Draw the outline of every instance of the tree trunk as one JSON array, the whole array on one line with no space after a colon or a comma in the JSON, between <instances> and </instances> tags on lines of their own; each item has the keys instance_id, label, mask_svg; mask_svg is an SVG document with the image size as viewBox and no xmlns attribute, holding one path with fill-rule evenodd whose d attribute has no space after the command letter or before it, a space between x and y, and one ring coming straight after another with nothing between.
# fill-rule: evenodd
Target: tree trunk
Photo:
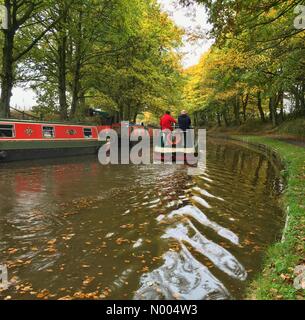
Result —
<instances>
[{"instance_id":1,"label":"tree trunk","mask_svg":"<svg viewBox=\"0 0 305 320\"><path fill-rule=\"evenodd\" d=\"M276 103L276 99L273 95L271 98L270 96L269 103L270 119L274 127L277 126L278 122L277 118Z\"/></svg>"},{"instance_id":2,"label":"tree trunk","mask_svg":"<svg viewBox=\"0 0 305 320\"><path fill-rule=\"evenodd\" d=\"M73 78L72 91L72 101L71 108L70 117L74 117L78 107L79 99L80 84L81 76L81 66L82 68L81 59L81 52L82 30L82 22L83 12L81 11L79 12L78 23L78 38L76 39L75 52L75 65Z\"/></svg>"},{"instance_id":3,"label":"tree trunk","mask_svg":"<svg viewBox=\"0 0 305 320\"><path fill-rule=\"evenodd\" d=\"M68 115L67 110L67 106L66 87L67 89L66 80L66 37L64 37L60 40L59 49L58 47L59 61L58 66L59 68L58 73L59 71L58 84L59 103L60 107L60 116L62 120L66 120Z\"/></svg>"},{"instance_id":4,"label":"tree trunk","mask_svg":"<svg viewBox=\"0 0 305 320\"><path fill-rule=\"evenodd\" d=\"M1 79L2 77L1 86L0 111L0 117L6 118L10 118L10 103L14 81L13 71L14 63L13 59L14 41L15 34L14 27L11 23L11 5L10 1L5 1L5 5L7 9L8 13L8 29L4 31L4 42L2 62L2 72Z\"/></svg>"},{"instance_id":5,"label":"tree trunk","mask_svg":"<svg viewBox=\"0 0 305 320\"><path fill-rule=\"evenodd\" d=\"M227 106L226 102L224 108L223 112L223 116L226 127L230 126L229 125L229 122L227 116Z\"/></svg>"},{"instance_id":6,"label":"tree trunk","mask_svg":"<svg viewBox=\"0 0 305 320\"><path fill-rule=\"evenodd\" d=\"M137 111L134 113L133 122L136 123L138 115L138 111Z\"/></svg>"},{"instance_id":7,"label":"tree trunk","mask_svg":"<svg viewBox=\"0 0 305 320\"><path fill-rule=\"evenodd\" d=\"M284 122L285 118L284 107L284 92L280 92L278 97L278 101L280 108L280 116L281 122Z\"/></svg>"},{"instance_id":8,"label":"tree trunk","mask_svg":"<svg viewBox=\"0 0 305 320\"><path fill-rule=\"evenodd\" d=\"M246 113L249 100L249 94L247 94L244 101L243 97L242 97L243 113L243 117L245 123L247 119L247 113Z\"/></svg>"},{"instance_id":9,"label":"tree trunk","mask_svg":"<svg viewBox=\"0 0 305 320\"><path fill-rule=\"evenodd\" d=\"M238 95L237 94L236 99L234 106L234 112L235 120L235 124L239 126L241 124L240 121L240 96Z\"/></svg>"},{"instance_id":10,"label":"tree trunk","mask_svg":"<svg viewBox=\"0 0 305 320\"><path fill-rule=\"evenodd\" d=\"M61 120L67 120L68 116L67 99L66 91L67 93L67 81L66 77L67 73L67 40L68 40L66 31L67 15L67 10L64 6L60 13L63 17L62 22L59 26L58 54L58 90L60 110L60 114Z\"/></svg>"},{"instance_id":11,"label":"tree trunk","mask_svg":"<svg viewBox=\"0 0 305 320\"><path fill-rule=\"evenodd\" d=\"M217 122L219 127L223 126L222 125L221 121L221 117L220 113L217 112Z\"/></svg>"},{"instance_id":12,"label":"tree trunk","mask_svg":"<svg viewBox=\"0 0 305 320\"><path fill-rule=\"evenodd\" d=\"M197 126L197 112L194 112L193 116L193 120L194 126Z\"/></svg>"},{"instance_id":13,"label":"tree trunk","mask_svg":"<svg viewBox=\"0 0 305 320\"><path fill-rule=\"evenodd\" d=\"M119 113L119 122L123 121L124 117L124 109L121 105L119 109L120 110Z\"/></svg>"},{"instance_id":14,"label":"tree trunk","mask_svg":"<svg viewBox=\"0 0 305 320\"><path fill-rule=\"evenodd\" d=\"M73 118L78 108L79 103L79 99L80 81L80 65L81 64L77 63L75 70L72 88L72 101L71 106L70 117Z\"/></svg>"},{"instance_id":15,"label":"tree trunk","mask_svg":"<svg viewBox=\"0 0 305 320\"><path fill-rule=\"evenodd\" d=\"M264 122L266 121L265 115L263 110L262 103L261 92L258 92L257 98L258 104L258 108L260 115L261 120Z\"/></svg>"},{"instance_id":16,"label":"tree trunk","mask_svg":"<svg viewBox=\"0 0 305 320\"><path fill-rule=\"evenodd\" d=\"M128 103L127 108L126 112L127 110L127 118L125 118L129 121L131 121L131 107L130 103Z\"/></svg>"}]
</instances>

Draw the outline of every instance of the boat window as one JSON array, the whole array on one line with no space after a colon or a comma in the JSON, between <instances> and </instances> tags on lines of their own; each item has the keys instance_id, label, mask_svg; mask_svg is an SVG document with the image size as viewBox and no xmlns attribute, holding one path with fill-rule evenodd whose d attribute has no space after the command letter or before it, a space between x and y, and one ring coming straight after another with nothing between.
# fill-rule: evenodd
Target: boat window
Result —
<instances>
[{"instance_id":1,"label":"boat window","mask_svg":"<svg viewBox=\"0 0 305 320\"><path fill-rule=\"evenodd\" d=\"M44 126L43 129L43 137L46 138L54 138L55 136L55 132L54 127L48 127Z\"/></svg>"},{"instance_id":2,"label":"boat window","mask_svg":"<svg viewBox=\"0 0 305 320\"><path fill-rule=\"evenodd\" d=\"M13 138L14 136L14 126L12 125L8 125L0 124L0 139L3 138Z\"/></svg>"},{"instance_id":3,"label":"boat window","mask_svg":"<svg viewBox=\"0 0 305 320\"><path fill-rule=\"evenodd\" d=\"M84 131L84 137L87 138L92 138L93 137L92 133L92 129L90 128L85 128Z\"/></svg>"}]
</instances>

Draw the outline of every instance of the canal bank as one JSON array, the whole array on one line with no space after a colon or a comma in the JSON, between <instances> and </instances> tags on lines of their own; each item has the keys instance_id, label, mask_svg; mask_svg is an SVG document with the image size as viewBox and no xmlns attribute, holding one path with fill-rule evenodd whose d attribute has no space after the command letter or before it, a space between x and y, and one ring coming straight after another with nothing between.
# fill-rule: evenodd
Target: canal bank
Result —
<instances>
[{"instance_id":1,"label":"canal bank","mask_svg":"<svg viewBox=\"0 0 305 320\"><path fill-rule=\"evenodd\" d=\"M304 278L300 274L305 264L305 148L280 141L264 137L252 136L229 136L230 139L237 140L251 145L255 145L260 149L264 148L273 157L276 153L280 158L286 168L281 172L286 181L286 190L282 200L282 204L287 214L287 218L282 240L269 248L266 255L263 272L251 285L247 295L249 299L269 299L267 300L298 299L303 300L305 297L305 290L299 287L304 287ZM296 289L297 284L300 289Z\"/></svg>"}]
</instances>

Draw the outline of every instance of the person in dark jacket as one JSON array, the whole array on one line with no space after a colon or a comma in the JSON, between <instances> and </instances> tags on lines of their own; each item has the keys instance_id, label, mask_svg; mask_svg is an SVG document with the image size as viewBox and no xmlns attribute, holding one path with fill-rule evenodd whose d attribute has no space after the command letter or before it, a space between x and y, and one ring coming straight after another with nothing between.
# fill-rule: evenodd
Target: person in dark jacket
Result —
<instances>
[{"instance_id":1,"label":"person in dark jacket","mask_svg":"<svg viewBox=\"0 0 305 320\"><path fill-rule=\"evenodd\" d=\"M190 118L185 110L184 109L181 113L181 114L178 119L179 128L183 131L186 131L190 129L192 123Z\"/></svg>"},{"instance_id":2,"label":"person in dark jacket","mask_svg":"<svg viewBox=\"0 0 305 320\"><path fill-rule=\"evenodd\" d=\"M186 148L187 146L187 132L191 127L191 125L192 123L190 118L185 110L184 109L181 113L181 114L178 119L179 128L184 132L184 144Z\"/></svg>"}]
</instances>

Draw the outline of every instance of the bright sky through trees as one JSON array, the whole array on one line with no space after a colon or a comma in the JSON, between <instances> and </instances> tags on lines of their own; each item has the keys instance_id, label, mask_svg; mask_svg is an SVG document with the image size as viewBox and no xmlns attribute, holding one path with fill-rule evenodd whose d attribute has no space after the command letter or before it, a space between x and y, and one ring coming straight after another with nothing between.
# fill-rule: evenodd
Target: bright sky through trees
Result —
<instances>
[{"instance_id":1,"label":"bright sky through trees","mask_svg":"<svg viewBox=\"0 0 305 320\"><path fill-rule=\"evenodd\" d=\"M179 26L187 30L187 33L198 34L203 38L199 39L197 38L192 41L188 35L184 39L184 47L180 49L185 55L183 62L184 67L189 67L194 65L198 63L202 54L208 50L212 46L212 41L205 38L204 35L210 27L207 21L208 19L207 15L203 6L199 5L194 5L189 8L182 7L182 6L177 4L177 1L169 0L159 0L162 6L163 10L167 12L175 22Z\"/></svg>"}]
</instances>

